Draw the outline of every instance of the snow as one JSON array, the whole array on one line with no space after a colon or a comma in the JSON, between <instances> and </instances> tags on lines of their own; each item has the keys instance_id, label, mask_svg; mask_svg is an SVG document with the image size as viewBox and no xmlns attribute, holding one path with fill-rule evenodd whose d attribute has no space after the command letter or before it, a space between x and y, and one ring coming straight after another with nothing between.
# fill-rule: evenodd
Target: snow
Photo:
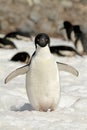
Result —
<instances>
[{"instance_id":1,"label":"snow","mask_svg":"<svg viewBox=\"0 0 87 130\"><path fill-rule=\"evenodd\" d=\"M7 84L4 84L4 80L8 74L17 68L22 66L24 65L23 63L19 63L11 62L10 59L16 52L23 51L27 51L31 56L34 51L34 43L29 41L30 42L23 41L13 40L16 45L19 49L8 50L0 49L0 130L51 130L87 130L87 77L86 73L87 69L87 56L79 57L81 56L67 57L61 57L55 56L58 62L59 61L63 63L66 63L73 66L74 67L79 71L79 75L78 77L74 77L74 76L68 73L62 72L60 72L61 92L61 96L60 101L56 110L52 112L41 112L33 110L33 109L28 100L26 92L25 83L25 75L17 77L13 80ZM68 43L66 40L66 42L59 39L51 39L51 44L64 44L62 45L67 44L73 46L72 43Z\"/></svg>"}]
</instances>

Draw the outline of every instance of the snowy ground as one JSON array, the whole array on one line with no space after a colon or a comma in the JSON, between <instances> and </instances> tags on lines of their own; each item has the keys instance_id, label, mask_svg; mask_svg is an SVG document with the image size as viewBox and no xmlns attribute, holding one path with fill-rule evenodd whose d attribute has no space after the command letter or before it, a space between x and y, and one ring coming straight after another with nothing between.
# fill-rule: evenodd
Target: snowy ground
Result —
<instances>
[{"instance_id":1,"label":"snowy ground","mask_svg":"<svg viewBox=\"0 0 87 130\"><path fill-rule=\"evenodd\" d=\"M28 42L20 41L15 40L14 42L18 48L16 51L16 49L12 50L8 50L0 49L0 130L87 130L87 56L82 57L76 56L71 58L67 57L67 58L60 57L56 57L58 61L60 61L64 63L67 63L75 67L79 72L79 77L75 77L72 75L64 72L60 72L61 88L61 99L56 111L50 112L40 112L33 110L29 102L26 94L25 83L25 75L21 76L18 77L13 80L7 84L4 84L4 80L7 75L15 69L19 67L25 65L21 63L17 63L9 61L12 56L17 52L22 51L26 51L30 53L28 54L32 54L34 50L34 46L32 42ZM56 43L65 44L62 40L52 39L51 42L52 44ZM66 42L68 45L69 43Z\"/></svg>"}]
</instances>

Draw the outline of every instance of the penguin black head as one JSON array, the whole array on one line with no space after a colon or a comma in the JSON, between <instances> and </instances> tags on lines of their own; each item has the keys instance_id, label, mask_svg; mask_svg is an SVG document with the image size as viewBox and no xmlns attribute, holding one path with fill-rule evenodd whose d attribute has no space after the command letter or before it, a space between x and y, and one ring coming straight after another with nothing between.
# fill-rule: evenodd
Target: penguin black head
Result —
<instances>
[{"instance_id":1,"label":"penguin black head","mask_svg":"<svg viewBox=\"0 0 87 130\"><path fill-rule=\"evenodd\" d=\"M71 37L71 33L73 30L73 25L68 21L64 21L63 24L63 28L62 26L61 30L64 29L66 30L66 34L68 39L69 40L73 39Z\"/></svg>"},{"instance_id":2,"label":"penguin black head","mask_svg":"<svg viewBox=\"0 0 87 130\"><path fill-rule=\"evenodd\" d=\"M64 21L64 27L65 29L69 29L72 28L72 24L68 21Z\"/></svg>"},{"instance_id":3,"label":"penguin black head","mask_svg":"<svg viewBox=\"0 0 87 130\"><path fill-rule=\"evenodd\" d=\"M48 47L50 43L50 39L48 35L44 33L39 33L35 38L35 46L37 47L38 44L40 47L45 47L48 43Z\"/></svg>"}]
</instances>

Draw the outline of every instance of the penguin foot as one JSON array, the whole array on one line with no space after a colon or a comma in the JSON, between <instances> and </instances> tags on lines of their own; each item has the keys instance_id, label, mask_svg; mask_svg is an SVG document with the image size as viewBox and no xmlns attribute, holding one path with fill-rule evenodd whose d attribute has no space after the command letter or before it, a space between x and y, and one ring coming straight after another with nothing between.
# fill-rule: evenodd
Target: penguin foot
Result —
<instances>
[{"instance_id":1,"label":"penguin foot","mask_svg":"<svg viewBox=\"0 0 87 130\"><path fill-rule=\"evenodd\" d=\"M44 111L45 112L49 111L45 108L41 106L40 105L39 111L42 112Z\"/></svg>"},{"instance_id":2,"label":"penguin foot","mask_svg":"<svg viewBox=\"0 0 87 130\"><path fill-rule=\"evenodd\" d=\"M41 106L40 105L39 111L43 112L44 111L45 112L50 111L50 112L54 111L54 107L52 106L48 109Z\"/></svg>"},{"instance_id":3,"label":"penguin foot","mask_svg":"<svg viewBox=\"0 0 87 130\"><path fill-rule=\"evenodd\" d=\"M50 112L54 111L54 110L53 106L50 110Z\"/></svg>"}]
</instances>

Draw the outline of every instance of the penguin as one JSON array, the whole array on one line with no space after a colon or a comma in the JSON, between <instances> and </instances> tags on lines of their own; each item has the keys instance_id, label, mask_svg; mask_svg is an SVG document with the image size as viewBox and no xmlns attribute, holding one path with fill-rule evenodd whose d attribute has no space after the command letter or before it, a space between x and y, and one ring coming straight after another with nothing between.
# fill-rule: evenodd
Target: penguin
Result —
<instances>
[{"instance_id":1,"label":"penguin","mask_svg":"<svg viewBox=\"0 0 87 130\"><path fill-rule=\"evenodd\" d=\"M50 49L51 53L56 54L60 56L66 57L64 56L66 56L70 57L76 55L82 56L77 50L72 47L68 46L60 45L62 46L51 46Z\"/></svg>"},{"instance_id":2,"label":"penguin","mask_svg":"<svg viewBox=\"0 0 87 130\"><path fill-rule=\"evenodd\" d=\"M75 39L74 36L73 30L73 26L71 22L67 21L64 21L62 27L60 28L60 32L61 30L66 41L67 40L71 40Z\"/></svg>"},{"instance_id":3,"label":"penguin","mask_svg":"<svg viewBox=\"0 0 87 130\"><path fill-rule=\"evenodd\" d=\"M33 38L32 40L32 36L29 32L17 31L13 31L15 32L11 32L5 35L5 38L11 38L19 40L25 40L26 41L31 40L32 42Z\"/></svg>"},{"instance_id":4,"label":"penguin","mask_svg":"<svg viewBox=\"0 0 87 130\"><path fill-rule=\"evenodd\" d=\"M51 53L49 48L50 44L50 39L48 35L44 33L40 33L36 35L35 40L35 45L36 49L34 53L31 58L31 61L26 65L17 69L11 73L6 77L5 82L6 83L14 78L19 75L27 73L26 74L26 90L30 103L35 110L39 111L43 111L45 112L50 111L54 111L56 108L59 102L60 98L60 82L59 71L64 71L69 72L76 76L78 76L78 71L74 68L73 67L66 64L65 64L55 61L55 59L52 53Z\"/></svg>"},{"instance_id":5,"label":"penguin","mask_svg":"<svg viewBox=\"0 0 87 130\"><path fill-rule=\"evenodd\" d=\"M5 38L0 38L0 48L9 49L17 49L17 48L13 42Z\"/></svg>"},{"instance_id":6,"label":"penguin","mask_svg":"<svg viewBox=\"0 0 87 130\"><path fill-rule=\"evenodd\" d=\"M30 55L26 52L20 52L16 54L11 58L11 61L20 62L28 64L30 61Z\"/></svg>"},{"instance_id":7,"label":"penguin","mask_svg":"<svg viewBox=\"0 0 87 130\"><path fill-rule=\"evenodd\" d=\"M82 45L85 43L86 43L86 41L85 34L81 32L80 27L79 25L74 25L72 24L68 21L64 21L63 26L65 27L61 28L62 29L60 30L65 29L65 31L66 31L64 35L66 34L66 40L69 40L73 42L76 49L80 55L83 55L84 51L86 52L86 47L87 49L86 45Z\"/></svg>"},{"instance_id":8,"label":"penguin","mask_svg":"<svg viewBox=\"0 0 87 130\"><path fill-rule=\"evenodd\" d=\"M87 54L87 33L85 33L82 29L81 31L81 26L79 25L73 25L73 29L75 36L75 42L74 43L76 48L80 54Z\"/></svg>"}]
</instances>

